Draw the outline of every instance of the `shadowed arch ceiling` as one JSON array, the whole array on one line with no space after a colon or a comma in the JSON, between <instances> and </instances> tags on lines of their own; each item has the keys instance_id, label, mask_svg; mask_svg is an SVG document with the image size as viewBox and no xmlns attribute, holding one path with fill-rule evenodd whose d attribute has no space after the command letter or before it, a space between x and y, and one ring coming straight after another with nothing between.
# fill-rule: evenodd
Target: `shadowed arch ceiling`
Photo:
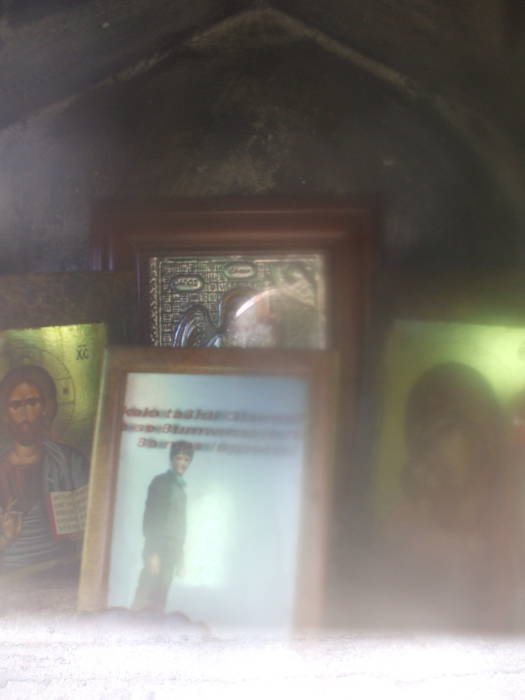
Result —
<instances>
[{"instance_id":1,"label":"shadowed arch ceiling","mask_svg":"<svg viewBox=\"0 0 525 700\"><path fill-rule=\"evenodd\" d=\"M247 54L269 58L265 66L279 77L278 46L315 45L326 57L326 70L330 70L330 56L348 66L348 73L357 70L404 98L412 110L425 110L451 129L496 183L516 219L525 222L525 207L522 202L525 183L523 131L525 60L525 4L519 0L460 0L454 3L441 0L363 0L275 0L271 2L191 0L4 0L0 20L0 135L38 115L68 111L94 91L118 87L136 79L154 82L156 72L164 65L174 66L191 55L185 69L191 83L191 60L200 53L220 57L231 65L243 63ZM445 151L428 154L454 186L454 165L438 164ZM306 82L313 67L306 62L296 80ZM298 117L282 98L290 124ZM195 74L202 83L204 69L195 59ZM361 122L367 121L363 109L367 97L360 95ZM194 100L191 118L199 119L198 100ZM331 109L336 110L337 85L332 92ZM428 218L432 216L433 202L429 193ZM312 86L320 85L323 77L317 74ZM245 139L254 150L253 134ZM319 157L330 157L326 149ZM214 150L213 133L209 150ZM229 126L223 123L223 137Z\"/></svg>"}]
</instances>

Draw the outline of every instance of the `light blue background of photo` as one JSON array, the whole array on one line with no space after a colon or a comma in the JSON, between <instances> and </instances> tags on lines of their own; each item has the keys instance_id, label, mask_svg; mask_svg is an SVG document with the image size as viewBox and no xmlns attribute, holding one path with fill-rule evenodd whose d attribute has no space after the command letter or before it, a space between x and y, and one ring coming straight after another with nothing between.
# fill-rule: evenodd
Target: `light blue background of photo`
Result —
<instances>
[{"instance_id":1,"label":"light blue background of photo","mask_svg":"<svg viewBox=\"0 0 525 700\"><path fill-rule=\"evenodd\" d=\"M303 470L303 441L298 439L270 440L266 438L208 437L124 431L121 442L108 591L108 606L131 607L142 564L142 521L147 490L152 479L169 468L169 449L138 447L139 437L173 441L183 439L193 442L222 442L260 445L285 444L287 454L226 454L215 451L196 451L186 475L188 529L186 538L184 570L181 577L174 577L167 601L167 612L181 611L193 620L215 625L241 625L288 626L292 620L296 571ZM169 409L196 409L220 411L243 411L276 415L303 415L306 406L307 382L299 378L267 376L220 376L152 374L128 374L125 402L126 407ZM274 429L303 428L303 422L256 423L240 421L177 420L164 418L126 417L126 423L161 425L166 423L219 428Z\"/></svg>"}]
</instances>

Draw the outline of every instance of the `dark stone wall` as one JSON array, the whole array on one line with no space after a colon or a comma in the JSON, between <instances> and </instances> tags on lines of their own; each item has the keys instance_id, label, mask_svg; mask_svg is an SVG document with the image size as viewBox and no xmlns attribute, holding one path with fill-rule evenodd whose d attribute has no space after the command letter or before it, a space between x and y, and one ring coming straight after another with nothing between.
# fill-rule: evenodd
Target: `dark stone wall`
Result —
<instances>
[{"instance_id":1,"label":"dark stone wall","mask_svg":"<svg viewBox=\"0 0 525 700\"><path fill-rule=\"evenodd\" d=\"M253 12L201 35L147 70L108 81L68 102L58 104L0 132L1 272L56 271L87 269L91 209L96 199L118 197L176 197L233 194L290 194L308 197L314 194L376 195L383 206L386 263L462 267L506 266L519 258L518 222L508 194L482 154L419 94L407 94L349 60L342 50L324 44L271 12Z\"/></svg>"},{"instance_id":2,"label":"dark stone wall","mask_svg":"<svg viewBox=\"0 0 525 700\"><path fill-rule=\"evenodd\" d=\"M197 30L219 21L230 14L242 10L247 0L178 0L76 0L72 2L57 0L3 0L0 12L0 128L12 124L56 102L69 99L141 61L147 61L172 49Z\"/></svg>"}]
</instances>

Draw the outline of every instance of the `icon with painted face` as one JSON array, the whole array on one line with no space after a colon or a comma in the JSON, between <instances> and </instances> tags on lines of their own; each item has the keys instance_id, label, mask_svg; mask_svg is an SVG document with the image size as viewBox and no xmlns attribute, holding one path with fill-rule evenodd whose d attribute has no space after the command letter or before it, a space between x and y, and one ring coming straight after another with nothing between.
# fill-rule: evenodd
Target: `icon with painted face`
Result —
<instances>
[{"instance_id":1,"label":"icon with painted face","mask_svg":"<svg viewBox=\"0 0 525 700\"><path fill-rule=\"evenodd\" d=\"M58 536L49 497L54 492L73 492L87 484L88 472L86 460L80 451L74 447L51 440L51 428L57 412L56 388L53 379L44 368L34 365L22 365L9 371L0 383L0 414L8 442L0 452L0 565L3 570L25 567L58 557L72 549L71 542Z\"/></svg>"}]
</instances>

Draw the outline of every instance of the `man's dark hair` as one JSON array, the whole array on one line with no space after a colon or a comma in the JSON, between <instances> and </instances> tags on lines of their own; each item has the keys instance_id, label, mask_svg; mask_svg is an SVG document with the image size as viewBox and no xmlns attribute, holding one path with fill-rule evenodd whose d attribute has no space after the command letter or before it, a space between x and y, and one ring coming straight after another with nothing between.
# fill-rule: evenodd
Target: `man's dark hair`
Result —
<instances>
[{"instance_id":1,"label":"man's dark hair","mask_svg":"<svg viewBox=\"0 0 525 700\"><path fill-rule=\"evenodd\" d=\"M194 450L193 445L189 442L180 440L172 443L170 450L170 462L174 457L174 456L180 453L186 454L191 458L193 458Z\"/></svg>"},{"instance_id":2,"label":"man's dark hair","mask_svg":"<svg viewBox=\"0 0 525 700\"><path fill-rule=\"evenodd\" d=\"M2 417L6 417L8 399L14 389L20 384L25 382L34 385L40 393L45 404L47 420L50 422L55 418L57 410L56 388L53 380L49 373L42 367L34 365L20 365L10 370L4 377L0 383L0 413Z\"/></svg>"}]
</instances>

